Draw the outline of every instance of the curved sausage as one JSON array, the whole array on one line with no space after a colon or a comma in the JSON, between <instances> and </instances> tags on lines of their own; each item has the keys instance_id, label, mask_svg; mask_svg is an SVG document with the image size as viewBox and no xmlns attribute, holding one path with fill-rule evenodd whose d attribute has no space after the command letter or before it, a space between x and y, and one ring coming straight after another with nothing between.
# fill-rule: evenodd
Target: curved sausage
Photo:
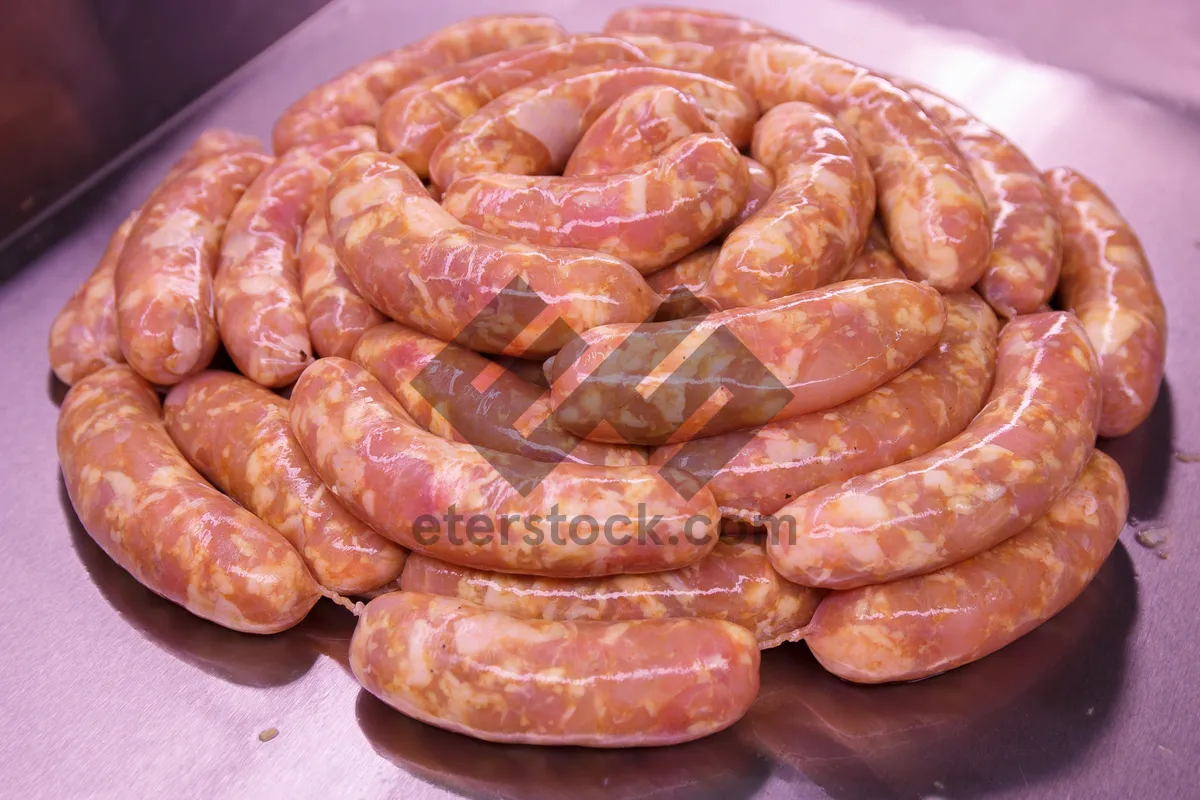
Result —
<instances>
[{"instance_id":1,"label":"curved sausage","mask_svg":"<svg viewBox=\"0 0 1200 800\"><path fill-rule=\"evenodd\" d=\"M50 331L48 348L51 367L58 379L69 386L110 365L124 363L118 332L115 303L114 278L118 261L140 212L135 209L112 235L100 260L91 274L75 291L53 321Z\"/></svg>"},{"instance_id":2,"label":"curved sausage","mask_svg":"<svg viewBox=\"0 0 1200 800\"><path fill-rule=\"evenodd\" d=\"M385 536L409 548L449 562L484 569L561 577L583 577L674 569L700 560L716 543L716 504L707 490L696 491L686 500L677 487L687 477L640 466L617 467L543 462L448 441L419 428L382 385L363 368L342 359L324 359L307 368L292 393L292 424L301 445L322 478L353 512Z\"/></svg>"},{"instance_id":3,"label":"curved sausage","mask_svg":"<svg viewBox=\"0 0 1200 800\"><path fill-rule=\"evenodd\" d=\"M49 355L52 368L60 380L69 386L106 366L124 362L118 331L114 283L116 267L132 228L141 212L137 210L131 213L112 235L102 257L93 272L71 296L52 324L49 341ZM189 148L172 166L160 184L160 188L208 159L232 152L261 152L261 143L257 138L226 129L215 128L203 131L192 143Z\"/></svg>"},{"instance_id":4,"label":"curved sausage","mask_svg":"<svg viewBox=\"0 0 1200 800\"><path fill-rule=\"evenodd\" d=\"M291 150L262 172L241 198L231 215L222 240L220 263L213 282L216 317L221 338L231 358L243 374L263 386L274 388L291 384L312 360L312 347L301 293L297 260L300 235L305 222L328 180L331 171L353 154L376 147L374 130L362 126L347 129Z\"/></svg>"},{"instance_id":5,"label":"curved sausage","mask_svg":"<svg viewBox=\"0 0 1200 800\"><path fill-rule=\"evenodd\" d=\"M924 456L808 492L779 511L779 533L767 546L773 564L786 578L805 585L846 589L923 574L972 556L1014 535L1042 516L1080 474L1094 446L1099 408L1099 374L1095 356L1082 325L1071 314L1054 312L1019 317L1009 322L1000 333L995 384L986 406L964 432Z\"/></svg>"},{"instance_id":6,"label":"curved sausage","mask_svg":"<svg viewBox=\"0 0 1200 800\"><path fill-rule=\"evenodd\" d=\"M991 246L990 223L987 204L971 176L968 165L948 134L929 118L913 98L882 77L866 69L803 44L783 42L741 42L718 49L717 56L727 55L725 63L741 63L743 76L728 75L746 81L764 108L798 100L810 103L832 114L839 124L852 131L869 159L878 194L878 207L894 251L912 277L945 292L966 290L978 281L987 265Z\"/></svg>"},{"instance_id":7,"label":"curved sausage","mask_svg":"<svg viewBox=\"0 0 1200 800\"><path fill-rule=\"evenodd\" d=\"M660 300L632 267L610 256L579 250L528 246L476 231L457 221L430 198L415 175L397 159L381 154L364 154L351 159L335 172L327 192L330 233L336 253L355 286L371 304L399 322L445 341L453 340L472 350L533 358L556 352L579 331L614 322L640 321L651 317Z\"/></svg>"},{"instance_id":8,"label":"curved sausage","mask_svg":"<svg viewBox=\"0 0 1200 800\"><path fill-rule=\"evenodd\" d=\"M1084 591L1112 550L1128 515L1128 491L1120 467L1109 457L1096 450L1079 479L1044 515L1021 533L973 557L923 576L827 595L805 636L811 650L825 668L847 681L869 683L916 680L975 661L1017 640L1061 611Z\"/></svg>"},{"instance_id":9,"label":"curved sausage","mask_svg":"<svg viewBox=\"0 0 1200 800\"><path fill-rule=\"evenodd\" d=\"M519 620L458 599L398 591L372 601L360 617L350 647L350 667L363 687L400 712L432 725L492 742L607 747L668 745L697 739L730 726L746 712L758 691L759 655L752 635L742 627L718 620L643 620L617 623Z\"/></svg>"},{"instance_id":10,"label":"curved sausage","mask_svg":"<svg viewBox=\"0 0 1200 800\"><path fill-rule=\"evenodd\" d=\"M609 18L604 27L604 33L623 34L646 34L660 36L666 39L714 44L761 36L778 36L776 32L764 25L736 16L718 12L658 6L635 6L617 11Z\"/></svg>"},{"instance_id":11,"label":"curved sausage","mask_svg":"<svg viewBox=\"0 0 1200 800\"><path fill-rule=\"evenodd\" d=\"M275 123L272 136L275 153L281 153L351 126L376 123L381 104L396 91L436 69L498 51L533 43L558 41L567 34L557 21L542 15L496 15L472 18L442 29L417 42L361 63L310 91L290 106Z\"/></svg>"},{"instance_id":12,"label":"curved sausage","mask_svg":"<svg viewBox=\"0 0 1200 800\"><path fill-rule=\"evenodd\" d=\"M565 430L549 412L550 394L475 352L390 323L364 333L351 358L381 381L415 422L430 432L450 440L553 463L566 462L623 466L647 463L644 454L635 448L604 445L583 440Z\"/></svg>"},{"instance_id":13,"label":"curved sausage","mask_svg":"<svg viewBox=\"0 0 1200 800\"><path fill-rule=\"evenodd\" d=\"M445 189L441 205L459 220L482 231L534 245L588 249L612 255L643 273L651 272L708 243L743 209L749 195L749 173L737 149L722 134L702 133L689 136L665 149L662 154L625 172L583 177L534 176L493 174L463 176Z\"/></svg>"},{"instance_id":14,"label":"curved sausage","mask_svg":"<svg viewBox=\"0 0 1200 800\"><path fill-rule=\"evenodd\" d=\"M351 515L323 484L299 446L289 424L289 402L252 381L232 373L209 371L189 378L172 389L164 403L165 428L188 461L212 483L286 538L300 554L319 584L342 594L362 594L397 579L404 565L405 551Z\"/></svg>"},{"instance_id":15,"label":"curved sausage","mask_svg":"<svg viewBox=\"0 0 1200 800\"><path fill-rule=\"evenodd\" d=\"M712 45L699 42L672 40L653 34L619 33L621 39L635 46L644 53L650 63L679 70L699 71L705 67L712 55L714 49Z\"/></svg>"},{"instance_id":16,"label":"curved sausage","mask_svg":"<svg viewBox=\"0 0 1200 800\"><path fill-rule=\"evenodd\" d=\"M545 375L543 368L543 362L536 360L530 360L507 356L494 356L489 359L508 372L518 377L527 383L543 389L549 389L549 382Z\"/></svg>"},{"instance_id":17,"label":"curved sausage","mask_svg":"<svg viewBox=\"0 0 1200 800\"><path fill-rule=\"evenodd\" d=\"M845 280L858 280L876 278L905 278L902 268L892 252L884 232L877 219L870 227L862 252L854 259L844 277Z\"/></svg>"},{"instance_id":18,"label":"curved sausage","mask_svg":"<svg viewBox=\"0 0 1200 800\"><path fill-rule=\"evenodd\" d=\"M647 276L647 284L664 299L654 320L660 322L682 319L693 316L707 314L708 310L696 295L705 282L720 252L720 246L714 245L696 251L665 268Z\"/></svg>"},{"instance_id":19,"label":"curved sausage","mask_svg":"<svg viewBox=\"0 0 1200 800\"><path fill-rule=\"evenodd\" d=\"M319 357L349 357L364 332L388 320L359 294L338 261L330 239L326 219L323 193L318 195L317 202L304 227L299 256L300 293L313 349Z\"/></svg>"},{"instance_id":20,"label":"curved sausage","mask_svg":"<svg viewBox=\"0 0 1200 800\"><path fill-rule=\"evenodd\" d=\"M1045 174L1064 231L1064 259L1058 298L1065 308L1078 315L1099 357L1103 403L1098 433L1103 436L1118 436L1130 432L1148 417L1156 401L1165 368L1167 329L1166 309L1155 286L1152 270L1134 231L1105 194L1096 185L1078 173L1065 168L1057 168Z\"/></svg>"},{"instance_id":21,"label":"curved sausage","mask_svg":"<svg viewBox=\"0 0 1200 800\"><path fill-rule=\"evenodd\" d=\"M429 160L438 144L466 118L505 93L544 76L570 68L623 61L639 62L647 59L637 47L616 38L582 35L551 44L532 45L479 58L434 74L397 92L383 105L379 120L380 149L398 157L423 178L429 177Z\"/></svg>"},{"instance_id":22,"label":"curved sausage","mask_svg":"<svg viewBox=\"0 0 1200 800\"><path fill-rule=\"evenodd\" d=\"M581 136L606 108L635 88L655 84L671 86L693 97L717 126L737 147L748 145L759 106L748 93L724 81L696 73L645 64L618 64L598 69L588 66L556 73L505 94L463 122L441 142L431 158L430 170L433 183L445 189L462 175L497 172L525 175L561 174Z\"/></svg>"},{"instance_id":23,"label":"curved sausage","mask_svg":"<svg viewBox=\"0 0 1200 800\"><path fill-rule=\"evenodd\" d=\"M299 555L281 535L206 483L188 464L171 441L161 421L159 401L153 387L126 366L116 364L79 381L65 397L58 421L58 453L68 494L84 528L106 553L143 585L194 614L235 630L251 633L274 633L297 624L321 596Z\"/></svg>"},{"instance_id":24,"label":"curved sausage","mask_svg":"<svg viewBox=\"0 0 1200 800\"><path fill-rule=\"evenodd\" d=\"M745 222L764 207L776 189L776 179L774 173L759 162L751 158L744 158L750 177L750 187L746 202L741 211L729 224L725 233L730 233Z\"/></svg>"},{"instance_id":25,"label":"curved sausage","mask_svg":"<svg viewBox=\"0 0 1200 800\"><path fill-rule=\"evenodd\" d=\"M980 410L993 384L999 323L990 309L973 291L945 296L946 320L938 345L908 370L874 390L833 408L766 425L753 431L737 431L675 447L660 448L652 454L651 464L682 469L706 481L721 509L722 516L769 527L779 521L767 518L793 499L817 488L922 455L962 432Z\"/></svg>"},{"instance_id":26,"label":"curved sausage","mask_svg":"<svg viewBox=\"0 0 1200 800\"><path fill-rule=\"evenodd\" d=\"M925 87L902 80L898 85L912 96L938 125L949 134L966 160L976 184L987 202L992 225L992 248L988 264L976 288L998 313L1007 318L1035 312L1039 306L1049 300L1058 282L1062 260L1062 231L1048 190L1038 170L1016 145L965 110Z\"/></svg>"},{"instance_id":27,"label":"curved sausage","mask_svg":"<svg viewBox=\"0 0 1200 800\"><path fill-rule=\"evenodd\" d=\"M604 326L587 332L556 354L550 372L555 414L567 430L596 441L658 445L707 437L829 408L865 393L906 370L938 342L945 318L944 302L935 290L904 280L844 283L754 306L671 322Z\"/></svg>"},{"instance_id":28,"label":"curved sausage","mask_svg":"<svg viewBox=\"0 0 1200 800\"><path fill-rule=\"evenodd\" d=\"M208 366L218 347L218 333L213 311L212 280L224 227L238 200L254 180L272 161L262 154L240 152L211 158L158 190L146 203L121 253L114 277L120 345L125 359L140 375L157 384L172 385Z\"/></svg>"},{"instance_id":29,"label":"curved sausage","mask_svg":"<svg viewBox=\"0 0 1200 800\"><path fill-rule=\"evenodd\" d=\"M770 565L762 543L744 538L720 540L711 553L695 564L678 570L642 575L622 575L598 579L560 579L501 574L452 565L420 555L413 556L406 565L401 581L401 590L459 598L520 618L568 621L577 620L618 621L667 618L700 618L728 620L753 632L760 649L772 648L786 641L795 641L799 631L809 622L824 592L784 581Z\"/></svg>"},{"instance_id":30,"label":"curved sausage","mask_svg":"<svg viewBox=\"0 0 1200 800\"><path fill-rule=\"evenodd\" d=\"M822 286L841 276L862 248L875 213L875 186L865 154L853 139L844 135L832 118L806 103L783 103L768 111L756 125L752 149L753 156L774 174L777 188L760 211L730 233L698 297L718 309L753 305Z\"/></svg>"}]
</instances>

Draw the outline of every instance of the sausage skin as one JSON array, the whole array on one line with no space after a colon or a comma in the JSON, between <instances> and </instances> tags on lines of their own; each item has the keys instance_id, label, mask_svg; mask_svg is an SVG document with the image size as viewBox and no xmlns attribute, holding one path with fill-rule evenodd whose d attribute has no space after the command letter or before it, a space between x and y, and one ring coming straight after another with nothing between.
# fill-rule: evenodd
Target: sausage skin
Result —
<instances>
[{"instance_id":1,"label":"sausage skin","mask_svg":"<svg viewBox=\"0 0 1200 800\"><path fill-rule=\"evenodd\" d=\"M668 619L619 622L520 620L459 599L399 591L373 600L360 617L350 647L350 667L364 688L400 712L437 727L495 742L602 747L653 746L692 741L730 726L746 712L758 691L759 654L752 634L740 626L718 620Z\"/></svg>"},{"instance_id":2,"label":"sausage skin","mask_svg":"<svg viewBox=\"0 0 1200 800\"><path fill-rule=\"evenodd\" d=\"M747 38L779 35L769 27L737 16L718 12L661 6L634 6L617 11L609 18L604 27L604 33L621 34L648 34L662 37L668 40L676 40L714 45Z\"/></svg>"},{"instance_id":3,"label":"sausage skin","mask_svg":"<svg viewBox=\"0 0 1200 800\"><path fill-rule=\"evenodd\" d=\"M984 552L929 574L827 595L804 637L813 653L826 669L846 680L865 684L917 680L975 661L1017 640L1061 611L1088 586L1112 550L1128 515L1128 490L1119 465L1104 453L1095 451L1079 479L1044 515L1022 532Z\"/></svg>"},{"instance_id":4,"label":"sausage skin","mask_svg":"<svg viewBox=\"0 0 1200 800\"><path fill-rule=\"evenodd\" d=\"M285 537L298 551L320 585L343 594L362 594L396 579L404 566L405 550L380 536L347 511L323 484L299 446L289 424L289 402L252 381L232 373L209 371L189 378L172 389L163 404L167 431L190 463L216 486Z\"/></svg>"},{"instance_id":5,"label":"sausage skin","mask_svg":"<svg viewBox=\"0 0 1200 800\"><path fill-rule=\"evenodd\" d=\"M979 553L1016 534L1046 512L1079 475L1093 449L1099 412L1099 372L1095 355L1079 320L1065 312L1021 316L1009 322L1000 333L995 384L987 404L963 433L921 457L814 490L780 509L779 535L767 544L773 565L788 579L806 585L845 590L926 573Z\"/></svg>"},{"instance_id":6,"label":"sausage skin","mask_svg":"<svg viewBox=\"0 0 1200 800\"><path fill-rule=\"evenodd\" d=\"M79 381L66 396L58 420L58 454L68 494L84 528L109 556L147 588L203 618L232 629L250 633L274 633L293 626L303 618L320 597L316 585L299 555L280 534L213 488L196 473L172 443L161 420L159 400L152 386L125 365L114 365Z\"/></svg>"}]
</instances>

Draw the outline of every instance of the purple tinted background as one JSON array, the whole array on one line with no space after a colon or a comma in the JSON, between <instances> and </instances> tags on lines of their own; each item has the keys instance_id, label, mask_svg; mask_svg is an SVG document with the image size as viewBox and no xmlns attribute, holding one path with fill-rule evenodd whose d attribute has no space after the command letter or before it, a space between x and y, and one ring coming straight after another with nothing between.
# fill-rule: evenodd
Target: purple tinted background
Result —
<instances>
[{"instance_id":1,"label":"purple tinted background","mask_svg":"<svg viewBox=\"0 0 1200 800\"><path fill-rule=\"evenodd\" d=\"M226 125L266 136L274 118L294 97L347 65L471 14L519 8L510 2L395 3L382 0L346 0L327 7L197 105L182 123L89 192L0 271L0 325L9 348L0 445L5 491L0 520L6 535L0 622L7 644L0 653L1 768L7 794L29 797L163 796L182 797L703 797L1193 797L1200 772L1195 586L1200 578L1200 551L1192 522L1200 505L1200 465L1176 459L1176 452L1200 452L1200 362L1197 358L1200 246L1194 211L1200 206L1200 122L1177 105L1142 98L1181 95L1142 66L1174 62L1163 39L1091 52L1084 64L1068 23L1054 61L1121 81L1141 96L1071 73L1034 65L975 36L920 26L879 7L827 0L721 3L858 61L931 83L1010 135L1044 167L1066 162L1097 178L1138 229L1167 299L1172 326L1167 383L1151 420L1131 436L1105 444L1129 475L1136 520L1169 530L1165 559L1135 543L1132 526L1092 587L1062 615L1013 646L972 666L918 684L876 688L850 686L823 673L800 644L765 653L763 694L747 717L729 731L691 745L659 750L609 752L488 745L409 721L358 690L345 665L351 615L324 602L304 624L281 636L257 638L224 631L156 598L111 563L79 527L60 484L54 450L54 422L62 388L50 378L43 344L52 316L98 258L111 231L204 126ZM529 0L518 7L555 13L573 30L596 29L618 4L609 0ZM1011 12L1040 37L1054 30L1041 6L1021 2ZM1179 56L1180 87L1195 64L1195 52ZM997 32L1021 27L997 12ZM257 734L276 727L279 737L262 744Z\"/></svg>"}]
</instances>

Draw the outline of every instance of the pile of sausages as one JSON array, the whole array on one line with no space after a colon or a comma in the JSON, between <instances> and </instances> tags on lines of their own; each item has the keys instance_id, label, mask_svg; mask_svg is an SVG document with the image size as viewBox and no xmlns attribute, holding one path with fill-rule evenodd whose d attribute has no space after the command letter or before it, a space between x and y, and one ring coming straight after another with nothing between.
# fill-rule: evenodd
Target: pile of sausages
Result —
<instances>
[{"instance_id":1,"label":"pile of sausages","mask_svg":"<svg viewBox=\"0 0 1200 800\"><path fill-rule=\"evenodd\" d=\"M1112 549L1127 516L1128 494L1119 466L1094 448L1097 436L1120 436L1147 419L1163 378L1166 312L1135 234L1096 185L1068 168L1040 172L1013 143L934 91L848 62L753 22L711 13L644 7L617 12L600 35L570 35L553 19L530 15L474 18L353 68L297 100L275 123L272 157L252 138L217 129L204 134L114 235L100 263L53 323L50 362L70 390L61 408L57 447L70 498L85 528L115 561L155 592L224 627L265 634L295 626L321 597L362 597L350 664L361 685L406 715L492 741L613 747L686 742L732 725L756 698L760 649L802 639L829 672L863 684L920 679L983 657L1045 622L1082 592ZM222 344L238 372L208 369Z\"/></svg>"}]
</instances>

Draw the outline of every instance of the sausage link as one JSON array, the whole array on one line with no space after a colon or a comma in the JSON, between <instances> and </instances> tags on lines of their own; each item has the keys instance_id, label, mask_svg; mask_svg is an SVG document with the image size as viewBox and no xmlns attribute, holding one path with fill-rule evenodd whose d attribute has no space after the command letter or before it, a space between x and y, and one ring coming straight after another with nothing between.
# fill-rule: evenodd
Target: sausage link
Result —
<instances>
[{"instance_id":1,"label":"sausage link","mask_svg":"<svg viewBox=\"0 0 1200 800\"><path fill-rule=\"evenodd\" d=\"M157 384L171 385L206 368L217 351L218 333L213 311L212 281L219 254L220 242L227 220L247 187L272 161L262 154L241 152L211 158L160 189L147 202L120 255L114 279L120 344L125 359L139 374Z\"/></svg>"},{"instance_id":2,"label":"sausage link","mask_svg":"<svg viewBox=\"0 0 1200 800\"><path fill-rule=\"evenodd\" d=\"M877 278L903 278L904 273L899 263L892 252L885 234L877 219L871 225L862 251L850 266L844 277L847 280L857 280Z\"/></svg>"},{"instance_id":3,"label":"sausage link","mask_svg":"<svg viewBox=\"0 0 1200 800\"><path fill-rule=\"evenodd\" d=\"M947 318L938 345L908 370L878 388L828 411L817 412L766 425L751 432L738 431L681 446L660 448L652 454L651 464L680 468L704 480L716 498L723 517L771 527L776 520L766 519L793 499L824 485L841 481L922 455L962 432L980 410L993 384L999 323L990 308L973 291L945 296Z\"/></svg>"},{"instance_id":4,"label":"sausage link","mask_svg":"<svg viewBox=\"0 0 1200 800\"><path fill-rule=\"evenodd\" d=\"M1155 285L1151 268L1136 234L1102 190L1081 174L1065 168L1056 168L1045 175L1064 233L1064 260L1058 298L1065 308L1078 315L1099 357L1103 403L1098 433L1103 436L1120 436L1134 429L1149 416L1157 398L1165 367L1167 336L1166 310Z\"/></svg>"},{"instance_id":5,"label":"sausage link","mask_svg":"<svg viewBox=\"0 0 1200 800\"><path fill-rule=\"evenodd\" d=\"M980 554L927 575L827 595L805 636L811 650L825 668L847 681L870 683L917 680L975 661L1006 646L1056 615L1084 591L1112 550L1128 515L1128 491L1120 467L1101 451L1095 451L1078 481L1041 518L1017 535Z\"/></svg>"},{"instance_id":6,"label":"sausage link","mask_svg":"<svg viewBox=\"0 0 1200 800\"><path fill-rule=\"evenodd\" d=\"M124 364L103 369L77 383L66 396L58 420L57 449L68 494L84 528L108 555L147 588L201 617L232 629L252 633L273 633L296 625L321 597L300 556L281 535L206 483L188 464L171 441L161 421L159 400L153 388Z\"/></svg>"},{"instance_id":7,"label":"sausage link","mask_svg":"<svg viewBox=\"0 0 1200 800\"><path fill-rule=\"evenodd\" d=\"M635 88L655 84L671 86L692 96L716 125L738 148L748 144L759 109L752 96L732 84L700 74L646 64L617 64L599 69L589 66L558 72L509 92L464 121L442 141L431 158L430 170L433 183L444 188L463 175L496 172L526 175L560 175L583 134L605 109Z\"/></svg>"},{"instance_id":8,"label":"sausage link","mask_svg":"<svg viewBox=\"0 0 1200 800\"><path fill-rule=\"evenodd\" d=\"M919 458L816 489L779 510L779 533L767 546L773 564L786 578L805 585L846 589L927 573L977 554L1014 535L1043 514L1079 476L1094 446L1099 408L1099 374L1095 356L1082 325L1071 314L1054 312L1019 317L1009 322L1000 333L995 384L986 406L963 433Z\"/></svg>"},{"instance_id":9,"label":"sausage link","mask_svg":"<svg viewBox=\"0 0 1200 800\"><path fill-rule=\"evenodd\" d=\"M701 738L732 725L746 712L758 691L759 654L751 633L729 622L694 619L615 622L520 620L462 600L399 591L371 601L359 619L350 647L350 667L364 688L400 712L432 725L488 741L532 744L613 747L669 745Z\"/></svg>"},{"instance_id":10,"label":"sausage link","mask_svg":"<svg viewBox=\"0 0 1200 800\"><path fill-rule=\"evenodd\" d=\"M463 599L518 618L568 621L579 620L619 621L667 618L701 618L726 620L752 631L761 650L797 640L798 632L808 624L824 592L785 581L772 569L761 541L721 539L710 554L697 563L679 570L641 575L622 575L597 579L558 579L502 574L456 566L416 554L409 560L401 578L401 590Z\"/></svg>"},{"instance_id":11,"label":"sausage link","mask_svg":"<svg viewBox=\"0 0 1200 800\"><path fill-rule=\"evenodd\" d=\"M640 321L651 317L660 301L633 267L610 256L579 250L529 246L475 231L456 220L429 197L415 175L397 159L381 154L364 154L351 159L335 172L327 192L330 233L336 253L355 286L371 304L401 323L447 342L452 340L473 350L532 358L552 354L581 331L606 323ZM541 313L550 307L554 315Z\"/></svg>"},{"instance_id":12,"label":"sausage link","mask_svg":"<svg viewBox=\"0 0 1200 800\"><path fill-rule=\"evenodd\" d=\"M904 280L844 283L758 305L673 322L614 325L593 329L566 346L554 359L551 372L554 412L567 430L597 441L659 445L712 436L836 406L875 388L904 371L937 344L944 323L945 305L936 290ZM724 396L726 402L706 419L705 411Z\"/></svg>"},{"instance_id":13,"label":"sausage link","mask_svg":"<svg viewBox=\"0 0 1200 800\"><path fill-rule=\"evenodd\" d=\"M944 292L962 291L977 283L988 263L991 243L988 207L954 141L926 114L912 97L884 78L864 68L802 44L782 42L742 42L717 50L729 56L724 63L740 63L745 76L728 75L745 81L765 108L796 100L812 103L833 115L840 125L853 132L870 162L878 194L878 206L894 252L915 280L924 281Z\"/></svg>"},{"instance_id":14,"label":"sausage link","mask_svg":"<svg viewBox=\"0 0 1200 800\"><path fill-rule=\"evenodd\" d=\"M744 158L750 177L750 187L746 203L739 214L731 221L725 233L730 233L744 223L765 206L776 189L776 178L772 171L759 162L751 158Z\"/></svg>"},{"instance_id":15,"label":"sausage link","mask_svg":"<svg viewBox=\"0 0 1200 800\"><path fill-rule=\"evenodd\" d=\"M272 136L275 153L283 153L292 148L324 137L350 126L376 124L381 104L397 90L437 69L491 53L533 43L558 41L567 34L557 21L541 15L496 15L472 18L442 29L419 41L357 65L310 91L290 106L276 122Z\"/></svg>"},{"instance_id":16,"label":"sausage link","mask_svg":"<svg viewBox=\"0 0 1200 800\"><path fill-rule=\"evenodd\" d=\"M822 286L842 275L862 248L875 212L875 186L867 159L855 141L843 133L832 118L806 103L785 103L772 108L756 125L752 148L753 156L774 173L778 185L762 209L730 234L698 297L715 308L730 308L757 304Z\"/></svg>"},{"instance_id":17,"label":"sausage link","mask_svg":"<svg viewBox=\"0 0 1200 800\"><path fill-rule=\"evenodd\" d=\"M471 351L391 323L374 328L362 336L351 358L381 381L415 422L430 432L450 440L553 463L564 462L625 466L646 463L645 455L636 448L605 445L583 440L566 431L550 413L549 391L529 383L490 360ZM529 420L529 431L523 431L522 420Z\"/></svg>"},{"instance_id":18,"label":"sausage link","mask_svg":"<svg viewBox=\"0 0 1200 800\"><path fill-rule=\"evenodd\" d=\"M50 364L59 379L69 386L106 366L124 362L118 331L114 282L116 267L132 228L141 212L137 210L131 213L112 235L102 257L93 272L73 294L51 325L49 348ZM179 176L211 158L233 152L261 152L261 143L258 139L226 129L215 128L203 131L170 169L159 186L164 186Z\"/></svg>"},{"instance_id":19,"label":"sausage link","mask_svg":"<svg viewBox=\"0 0 1200 800\"><path fill-rule=\"evenodd\" d=\"M163 404L167 431L188 461L212 483L281 534L298 551L320 585L344 594L366 593L398 578L404 565L405 551L358 520L328 491L301 450L289 424L289 402L252 381L232 373L209 371L189 378L172 389Z\"/></svg>"},{"instance_id":20,"label":"sausage link","mask_svg":"<svg viewBox=\"0 0 1200 800\"><path fill-rule=\"evenodd\" d=\"M743 209L749 193L749 173L737 149L721 134L704 133L691 135L667 148L661 155L625 172L583 177L530 176L498 174L468 175L458 179L446 189L441 205L464 223L488 233L534 245L588 249L612 255L643 273L653 272L711 241Z\"/></svg>"},{"instance_id":21,"label":"sausage link","mask_svg":"<svg viewBox=\"0 0 1200 800\"><path fill-rule=\"evenodd\" d=\"M925 87L902 80L898 85L912 96L938 125L951 136L964 157L975 181L987 202L991 220L992 248L987 266L976 288L998 313L1007 318L1035 312L1039 306L1049 300L1058 281L1062 260L1062 232L1048 189L1038 170L1017 146L964 109Z\"/></svg>"},{"instance_id":22,"label":"sausage link","mask_svg":"<svg viewBox=\"0 0 1200 800\"><path fill-rule=\"evenodd\" d=\"M491 361L531 385L545 389L549 389L549 382L544 373L543 362L507 356L491 356Z\"/></svg>"},{"instance_id":23,"label":"sausage link","mask_svg":"<svg viewBox=\"0 0 1200 800\"><path fill-rule=\"evenodd\" d=\"M383 105L379 120L380 149L398 157L423 178L429 177L429 160L437 146L460 122L503 94L544 76L570 68L621 61L641 62L647 59L637 47L616 38L582 35L551 44L532 45L479 58L434 74L397 92Z\"/></svg>"},{"instance_id":24,"label":"sausage link","mask_svg":"<svg viewBox=\"0 0 1200 800\"><path fill-rule=\"evenodd\" d=\"M551 464L444 440L418 427L381 383L356 364L340 359L324 359L307 368L292 393L292 424L299 441L318 473L351 510L380 533L409 548L449 562L484 569L561 577L586 577L656 571L686 566L705 556L716 543L717 511L710 492L702 489L685 499L675 487L686 477L642 466L612 467L567 463ZM559 527L559 521L569 524L569 539Z\"/></svg>"},{"instance_id":25,"label":"sausage link","mask_svg":"<svg viewBox=\"0 0 1200 800\"><path fill-rule=\"evenodd\" d=\"M360 295L338 260L329 237L323 196L319 193L316 205L304 226L299 257L300 290L311 342L318 357L349 357L364 332L386 321L385 317Z\"/></svg>"},{"instance_id":26,"label":"sausage link","mask_svg":"<svg viewBox=\"0 0 1200 800\"><path fill-rule=\"evenodd\" d=\"M720 247L714 245L696 251L666 268L647 276L647 284L664 299L654 320L661 322L682 319L693 316L706 314L708 310L696 295L705 282L720 252Z\"/></svg>"},{"instance_id":27,"label":"sausage link","mask_svg":"<svg viewBox=\"0 0 1200 800\"><path fill-rule=\"evenodd\" d=\"M614 34L645 34L659 36L669 40L696 42L714 45L737 40L762 36L778 36L771 28L744 18L718 12L657 6L635 6L617 11L609 18L604 27L604 32Z\"/></svg>"},{"instance_id":28,"label":"sausage link","mask_svg":"<svg viewBox=\"0 0 1200 800\"><path fill-rule=\"evenodd\" d=\"M620 38L635 46L644 53L650 63L679 70L698 71L704 68L708 63L714 50L712 45L699 42L672 40L653 34L639 34L621 33Z\"/></svg>"},{"instance_id":29,"label":"sausage link","mask_svg":"<svg viewBox=\"0 0 1200 800\"><path fill-rule=\"evenodd\" d=\"M114 279L117 263L140 211L133 211L111 236L103 255L92 273L75 291L53 321L50 331L48 348L51 367L59 380L70 386L107 366L124 362L119 339L115 304Z\"/></svg>"},{"instance_id":30,"label":"sausage link","mask_svg":"<svg viewBox=\"0 0 1200 800\"><path fill-rule=\"evenodd\" d=\"M312 347L300 288L298 248L302 228L334 169L350 155L375 148L375 132L360 125L293 149L260 174L235 207L222 239L220 263L213 282L216 317L222 341L238 369L256 383L272 388L290 385L312 360Z\"/></svg>"}]
</instances>

